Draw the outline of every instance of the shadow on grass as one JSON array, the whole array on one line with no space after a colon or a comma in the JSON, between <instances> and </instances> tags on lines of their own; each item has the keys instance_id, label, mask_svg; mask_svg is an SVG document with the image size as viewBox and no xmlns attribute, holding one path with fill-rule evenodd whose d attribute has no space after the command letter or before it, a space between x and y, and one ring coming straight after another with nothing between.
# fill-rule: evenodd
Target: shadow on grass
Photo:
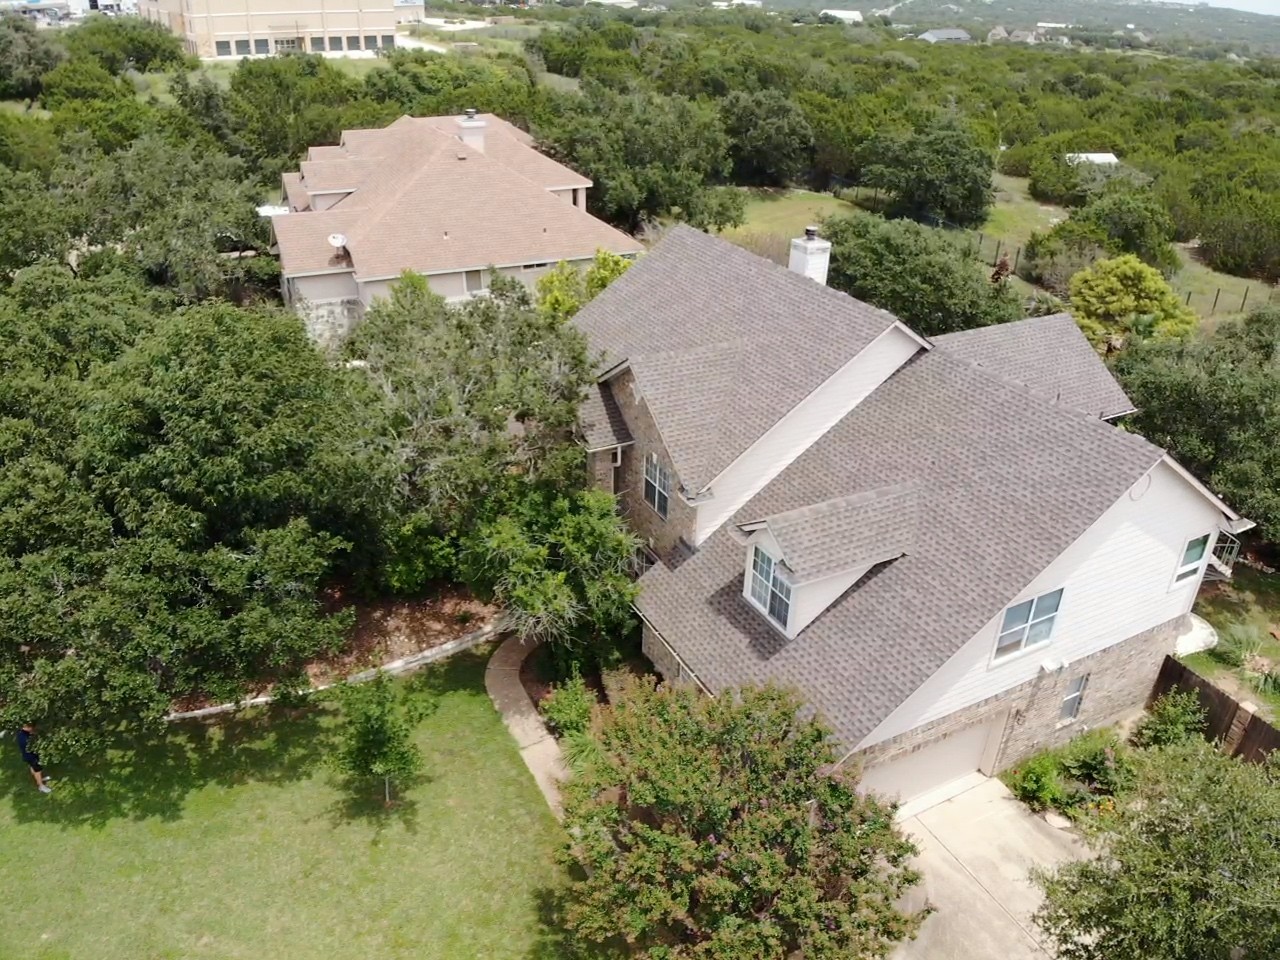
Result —
<instances>
[{"instance_id":1,"label":"shadow on grass","mask_svg":"<svg viewBox=\"0 0 1280 960\"><path fill-rule=\"evenodd\" d=\"M38 793L10 737L0 741L0 803L8 802L17 821L100 827L114 820L180 819L189 793L211 785L230 787L251 783L284 785L311 777L333 753L336 733L333 708L319 699L304 707L273 706L215 718L174 722L157 732L120 732L106 753L45 765L55 784L53 797ZM484 696L483 672L490 650L486 647L460 653L406 678L409 689L438 701L454 694ZM417 812L403 807L369 811L357 804L346 810L335 810L335 815L414 822ZM382 807L380 792L369 801Z\"/></svg>"},{"instance_id":2,"label":"shadow on grass","mask_svg":"<svg viewBox=\"0 0 1280 960\"><path fill-rule=\"evenodd\" d=\"M5 776L0 784L0 800L9 797L17 820L100 826L114 819L179 819L189 793L211 784L229 787L252 782L282 784L309 777L330 750L333 732L325 708L311 707L303 709L265 708L227 717L176 722L155 733L119 734L105 753L47 765L46 773L55 780L55 796L47 798L34 790L29 776ZM19 759L14 751L9 762L17 766Z\"/></svg>"},{"instance_id":3,"label":"shadow on grass","mask_svg":"<svg viewBox=\"0 0 1280 960\"><path fill-rule=\"evenodd\" d=\"M413 787L431 781L431 776L420 776L409 782L393 786L391 803L387 805L381 782L372 784L368 781L353 782L347 779L340 779L335 784L342 792L343 796L330 806L327 812L331 826L335 828L357 822L366 824L373 829L372 846L379 846L387 830L394 826L410 836L418 832L419 806L417 801L405 794Z\"/></svg>"}]
</instances>

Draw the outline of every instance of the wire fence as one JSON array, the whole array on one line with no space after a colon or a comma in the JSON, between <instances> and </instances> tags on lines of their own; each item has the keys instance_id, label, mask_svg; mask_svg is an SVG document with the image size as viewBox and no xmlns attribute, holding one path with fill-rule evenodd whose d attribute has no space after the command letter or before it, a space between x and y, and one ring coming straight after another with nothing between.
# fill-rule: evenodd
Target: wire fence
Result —
<instances>
[{"instance_id":1,"label":"wire fence","mask_svg":"<svg viewBox=\"0 0 1280 960\"><path fill-rule=\"evenodd\" d=\"M1180 277L1174 276L1173 288L1183 302L1202 317L1243 313L1256 306L1280 303L1280 286L1239 278L1226 278L1228 282L1216 283L1210 280L1196 286L1180 281ZM929 224L955 233L959 242L967 244L972 256L993 269L1005 255L1012 273L1017 275L1024 256L1024 247L983 231L974 231L935 217ZM889 197L878 188L848 183L836 192L840 198L872 212L883 212Z\"/></svg>"}]
</instances>

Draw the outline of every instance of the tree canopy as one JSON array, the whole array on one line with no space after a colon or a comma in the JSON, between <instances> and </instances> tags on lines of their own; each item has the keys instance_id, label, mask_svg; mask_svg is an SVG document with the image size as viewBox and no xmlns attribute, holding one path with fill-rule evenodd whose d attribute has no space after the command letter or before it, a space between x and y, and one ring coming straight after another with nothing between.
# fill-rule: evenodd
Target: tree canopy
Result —
<instances>
[{"instance_id":1,"label":"tree canopy","mask_svg":"<svg viewBox=\"0 0 1280 960\"><path fill-rule=\"evenodd\" d=\"M829 285L891 312L921 334L929 336L1017 319L1021 313L1015 296L1003 283L991 283L986 272L961 246L946 235L909 221L887 221L873 215L856 215L826 220L822 232L832 243Z\"/></svg>"},{"instance_id":2,"label":"tree canopy","mask_svg":"<svg viewBox=\"0 0 1280 960\"><path fill-rule=\"evenodd\" d=\"M1130 254L1098 262L1073 277L1070 283L1071 306L1073 314L1086 335L1098 348L1115 349L1137 339L1154 338L1169 339L1183 337L1195 330L1197 322L1195 314L1179 300L1157 270Z\"/></svg>"},{"instance_id":3,"label":"tree canopy","mask_svg":"<svg viewBox=\"0 0 1280 960\"><path fill-rule=\"evenodd\" d=\"M159 722L176 698L205 693L230 699L268 678L293 683L306 659L341 642L347 619L323 612L316 592L358 535L376 522L381 500L359 438L366 434L356 409L345 402L339 375L326 366L293 317L213 303L176 311L117 269L92 277L75 278L51 265L22 275L0 302L5 413L0 484L9 491L0 523L0 618L6 643L0 646L1 714L6 724L48 719L50 754L86 749L123 717L141 724Z\"/></svg>"},{"instance_id":4,"label":"tree canopy","mask_svg":"<svg viewBox=\"0 0 1280 960\"><path fill-rule=\"evenodd\" d=\"M1280 308L1259 309L1242 321L1224 321L1209 335L1184 340L1138 343L1118 356L1113 369L1138 409L1134 425L1153 442L1170 450L1180 463L1199 476L1238 511L1259 523L1259 532L1271 542L1280 541L1280 362Z\"/></svg>"},{"instance_id":5,"label":"tree canopy","mask_svg":"<svg viewBox=\"0 0 1280 960\"><path fill-rule=\"evenodd\" d=\"M568 783L565 796L568 857L585 871L568 892L567 921L572 932L590 943L624 939L640 957L653 958L804 956L810 960L883 957L918 927L923 915L903 913L895 904L919 878L907 863L916 850L894 825L892 806L858 792L853 774L832 768L836 755L827 730L818 722L798 716L800 700L778 688L749 688L708 697L692 686L653 688L652 682L634 679L615 695L594 733L599 755Z\"/></svg>"},{"instance_id":6,"label":"tree canopy","mask_svg":"<svg viewBox=\"0 0 1280 960\"><path fill-rule=\"evenodd\" d=\"M1118 804L1116 811L1088 822L1088 842L1097 855L1067 864L1040 879L1047 900L1035 917L1063 960L1149 960L1156 957L1219 960L1275 956L1280 947L1280 906L1274 893L1280 888L1280 850L1274 840L1280 828L1280 789L1275 770L1227 757L1200 739L1139 753L1135 760L1138 771L1136 786Z\"/></svg>"}]
</instances>

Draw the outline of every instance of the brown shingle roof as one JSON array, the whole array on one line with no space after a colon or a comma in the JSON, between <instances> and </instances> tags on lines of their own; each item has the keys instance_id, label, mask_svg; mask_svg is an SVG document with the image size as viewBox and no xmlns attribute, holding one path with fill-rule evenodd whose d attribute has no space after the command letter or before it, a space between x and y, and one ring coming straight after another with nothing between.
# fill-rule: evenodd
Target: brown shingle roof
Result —
<instances>
[{"instance_id":1,"label":"brown shingle roof","mask_svg":"<svg viewBox=\"0 0 1280 960\"><path fill-rule=\"evenodd\" d=\"M585 446L588 451L604 449L632 442L632 436L614 398L611 387L608 383L598 383L591 388L580 408L579 419Z\"/></svg>"},{"instance_id":2,"label":"brown shingle roof","mask_svg":"<svg viewBox=\"0 0 1280 960\"><path fill-rule=\"evenodd\" d=\"M1134 412L1134 406L1068 313L1061 313L933 337L934 344L952 354L980 366L991 374L1021 383L1044 396L1104 419Z\"/></svg>"},{"instance_id":3,"label":"brown shingle roof","mask_svg":"<svg viewBox=\"0 0 1280 960\"><path fill-rule=\"evenodd\" d=\"M682 485L697 493L786 413L897 321L892 315L691 228L677 225L638 263L584 308L574 319L610 367L627 361L656 420Z\"/></svg>"},{"instance_id":4,"label":"brown shingle roof","mask_svg":"<svg viewBox=\"0 0 1280 960\"><path fill-rule=\"evenodd\" d=\"M484 153L465 146L452 132L456 118L401 118L385 129L345 131L341 146L348 159L335 159L331 149L302 163L302 187L312 190L353 189L330 209L278 216L272 220L280 245L282 269L288 275L332 269L332 252L325 240L332 233L344 233L357 280L392 277L407 269L427 273L590 258L599 248L626 254L641 252L642 244L547 191L549 187L587 186L590 182L534 150L526 134L487 114Z\"/></svg>"},{"instance_id":5,"label":"brown shingle roof","mask_svg":"<svg viewBox=\"0 0 1280 960\"><path fill-rule=\"evenodd\" d=\"M852 748L968 640L1161 458L1163 452L1142 438L1040 396L938 349L917 355L773 480L732 519L735 524L757 520L864 491L899 484L919 484L921 534L903 557L878 565L793 639L785 639L741 598L745 547L725 525L674 570L658 563L642 579L638 608L712 692L746 683L772 680L797 686L830 722L845 745Z\"/></svg>"}]
</instances>

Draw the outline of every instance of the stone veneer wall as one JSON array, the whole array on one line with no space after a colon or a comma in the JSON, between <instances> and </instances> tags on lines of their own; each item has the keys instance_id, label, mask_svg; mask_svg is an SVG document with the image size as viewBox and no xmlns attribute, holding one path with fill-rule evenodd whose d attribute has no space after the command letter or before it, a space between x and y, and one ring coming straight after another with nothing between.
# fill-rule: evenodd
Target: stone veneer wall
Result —
<instances>
[{"instance_id":1,"label":"stone veneer wall","mask_svg":"<svg viewBox=\"0 0 1280 960\"><path fill-rule=\"evenodd\" d=\"M1186 628L1186 614L1072 663L1056 674L1046 674L852 755L868 765L883 763L913 752L945 736L1000 716L1007 716L998 754L993 774L1038 751L1063 743L1087 729L1111 724L1145 705L1165 656L1173 653L1177 636ZM1075 720L1063 723L1059 720L1062 701L1072 680L1085 673L1090 675L1079 714ZM1051 648L1044 655L1051 659Z\"/></svg>"},{"instance_id":2,"label":"stone veneer wall","mask_svg":"<svg viewBox=\"0 0 1280 960\"><path fill-rule=\"evenodd\" d=\"M621 466L614 471L613 478L621 512L633 532L649 543L656 554L666 561L681 538L691 545L696 527L696 509L685 502L678 494L679 479L661 438L658 428L643 399L639 397L634 378L630 371L625 371L610 381L614 398L634 440L633 444L623 449ZM671 471L672 485L667 518L663 518L643 499L644 459L651 452L656 454L659 461Z\"/></svg>"},{"instance_id":3,"label":"stone veneer wall","mask_svg":"<svg viewBox=\"0 0 1280 960\"><path fill-rule=\"evenodd\" d=\"M321 303L301 302L296 309L303 319L308 334L313 341L322 348L329 349L339 347L363 316L363 304L357 299Z\"/></svg>"}]
</instances>

